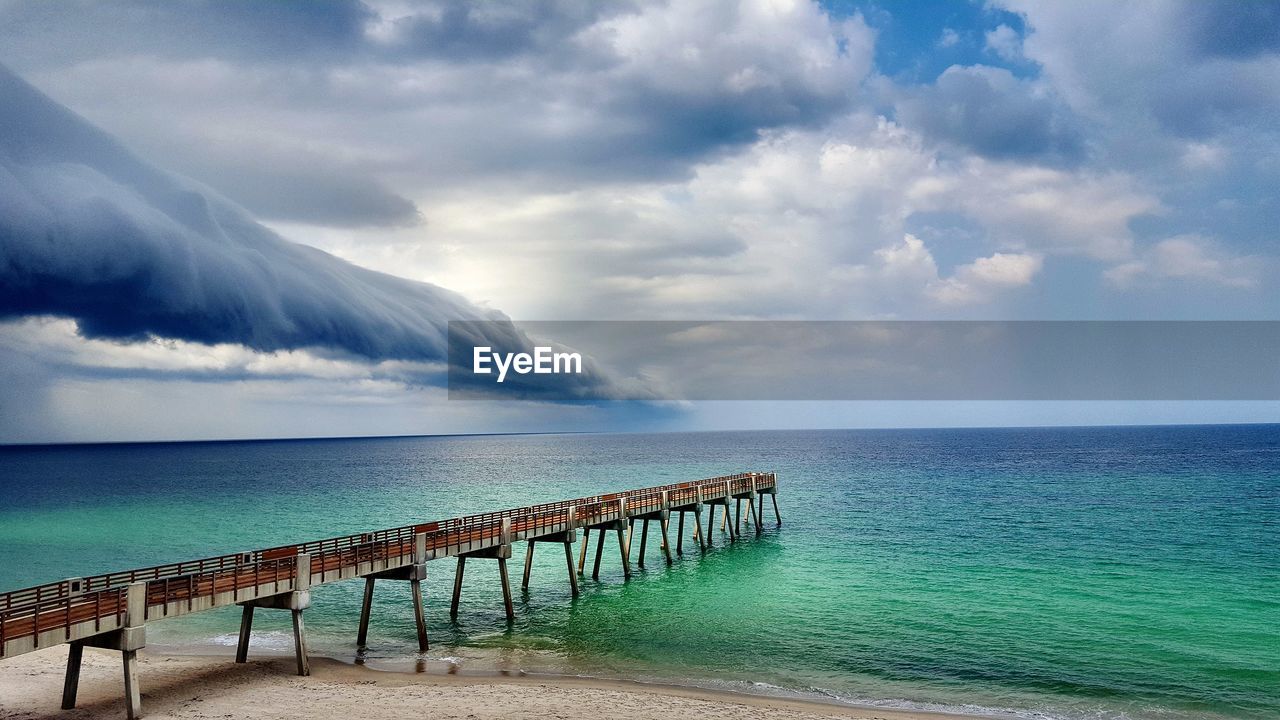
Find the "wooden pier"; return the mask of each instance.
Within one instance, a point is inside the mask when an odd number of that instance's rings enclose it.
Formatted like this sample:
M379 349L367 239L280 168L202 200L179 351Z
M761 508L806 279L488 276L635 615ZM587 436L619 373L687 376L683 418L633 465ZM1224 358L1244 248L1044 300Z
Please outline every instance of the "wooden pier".
M742 503L747 503L747 523L761 533L765 495L770 497L776 523L781 526L775 473L752 472L574 499L172 564L66 580L0 594L0 660L58 644L70 643L62 708L74 708L84 646L115 649L122 653L127 716L132 720L142 713L135 652L145 646L145 624L233 604L243 607L236 662L246 662L255 610L262 608L291 612L298 675L309 675L303 613L310 605L313 586L363 577L365 585L356 645L365 646L376 581L408 581L411 585L419 649L429 648L421 584L430 561L457 558L450 615L456 619L467 559L496 560L508 621L515 618L507 566L514 544L526 543L522 588L529 585L534 550L538 544L562 544L572 593L578 595L578 575L583 575L592 531L598 536L591 577L598 580L607 535L615 535L625 579L631 576L631 544L637 521L642 526L637 565L644 567L650 521L657 524L662 539L660 547L667 565L682 553L686 513L693 514L694 537L701 552L711 548L716 506L723 507L721 530L733 541L741 536ZM678 516L677 540L673 557L668 528L672 513ZM573 548L580 529L582 538L576 569ZM736 505L737 515L730 520L730 505ZM704 509L708 510L705 530L701 522Z

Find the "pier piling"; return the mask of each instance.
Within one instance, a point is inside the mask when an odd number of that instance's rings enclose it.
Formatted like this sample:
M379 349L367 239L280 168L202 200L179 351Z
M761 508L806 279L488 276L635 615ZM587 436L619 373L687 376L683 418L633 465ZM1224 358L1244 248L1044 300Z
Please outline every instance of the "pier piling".
M746 510L745 527L749 526L753 527L757 536L761 533L756 513L756 504L757 495L753 489L746 495Z
M367 647L368 632L375 586L377 580L409 581L419 650L423 652L429 649L429 645L425 619L425 611L421 586L422 581L426 579L426 537L424 533L416 533L414 537L414 550L411 564L372 573L365 575L365 587L362 601L357 641L358 649Z
M527 590L529 586L530 578L532 567L532 563L535 547L535 542L530 539L527 543L522 582L521 586L523 590Z
M506 618L508 622L513 622L515 618L513 603L506 560L506 558L499 556L497 559L501 584L502 588Z
M309 676L310 672L302 609L291 609L297 670L298 676Z
M617 535L622 565L624 572L624 579L629 579L631 576L629 553L629 542L624 533L620 525L617 530Z
M424 604L420 579L415 578L410 580L412 602L414 606L416 633L420 652L426 652L429 648L429 641L427 633Z
M592 579L598 582L605 538L605 534L604 529L600 530L596 548Z
M645 566L645 555L649 525L649 520L647 517L642 520L642 530L637 562L638 566L643 569Z
M367 645L367 639L375 582L375 578L371 577L365 577L365 585L361 610L357 639L357 648L365 648ZM246 607L246 611L252 610ZM238 660L240 663L244 660Z
M573 556L572 543L566 542L564 546L569 579L571 587L571 595L575 598L579 596L579 589L577 579L577 574L574 567Z
M669 512L664 511L664 515L660 522L660 526L662 537L662 548L667 566L673 565L673 560L668 531L669 521Z
M235 659L236 663L242 664L247 662L247 656L254 614L254 605L246 603L242 607L242 615Z
M458 613L465 567L465 561L468 557L480 559L493 559L497 560L506 618L508 622L514 621L515 615L506 560L512 556L512 524L510 518L504 518L500 521L499 544L480 549L459 554L452 599L450 609L450 618L456 621Z
M121 651L124 693L127 717L132 720L141 716L141 702L137 668L137 650L145 646L146 582L134 582L129 585L125 594L124 626L114 631L71 642L69 650L61 705L62 709L73 709L76 704L83 659L83 649L87 646Z
M533 551L538 543L550 543L559 544L563 546L569 577L571 590L573 597L577 597L579 593L577 579L578 572L575 567L573 545L577 538L577 533L571 520L565 524L566 530L546 536L541 536L527 541L522 589L527 590L531 579ZM569 519L574 517L574 509L571 505L568 515Z
M451 601L450 612L451 619L457 621L458 612L465 569L466 555L460 555L457 559L454 587Z
M585 561L590 541L590 537L591 527L586 527L583 531L583 535L579 559L577 566L577 575L584 575Z
M61 709L71 709L75 707L83 655L84 644L80 642L70 643L61 705Z
M311 555L302 552L294 557L294 576L291 590L240 602L243 609L235 662L243 663L247 660L255 608L287 610L291 612L298 675L305 676L310 674L303 618L303 611L310 606L311 564Z

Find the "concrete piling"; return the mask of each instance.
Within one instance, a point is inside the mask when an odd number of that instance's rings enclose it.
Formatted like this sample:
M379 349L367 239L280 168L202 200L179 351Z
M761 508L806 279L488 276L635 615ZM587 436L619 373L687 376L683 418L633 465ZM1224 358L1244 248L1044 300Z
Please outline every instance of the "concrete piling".
M310 672L303 617L303 608L291 609L297 671L298 676L309 676Z
M429 647L421 582L426 579L426 537L422 532L414 535L414 549L411 564L394 567L365 575L365 586L362 601L357 641L358 648L367 648L368 632L375 586L377 580L409 581L419 650L424 653Z
M141 700L138 676L136 650L122 650L124 690L126 701L126 715L129 720L134 720L141 717Z
M629 543L621 526L619 526L616 531L618 540L621 559L624 572L624 579L629 579L631 576L631 572L629 554Z
M457 619L464 574L465 570L466 555L459 555L457 559L454 587L451 601L450 612L450 616L453 621Z
M647 517L642 520L642 530L637 563L639 567L643 569L645 566L645 553L646 549L649 524L649 520Z
M416 633L420 652L426 652L429 648L429 640L426 627L425 610L421 586L421 580L413 577L410 582L412 601L414 608Z
M584 573L585 561L590 540L591 527L586 527L583 531L583 536L580 554L577 567L577 575L583 575Z
M598 581L603 552L605 537L605 533L602 528L599 533L595 555L594 565L592 575L593 580Z
M503 519L501 525L500 544L477 550L459 554L450 609L450 618L456 621L459 607L466 562L466 558L489 559L497 560L506 618L510 623L515 617L507 564L507 560L512 556L511 533L511 519Z
M365 584L357 638L357 648L365 648L367 645L367 639L375 582L375 578L371 577L365 577ZM247 606L246 611L251 610Z
M79 642L70 643L61 707L63 709L73 709L75 706L82 663L84 643Z
M238 640L235 662L242 664L247 662L247 657L254 614L254 605L245 603L242 607L242 615Z
M137 650L145 646L146 596L147 582L132 582L125 591L125 604L124 625L119 629L70 643L61 705L62 709L73 709L76 704L83 659L83 649L88 646L121 651L126 711L129 720L141 717L141 700L137 668Z
M528 590L530 579L531 574L533 557L535 548L535 542L530 539L527 543L522 582L521 586L523 590Z
M287 610L291 612L293 629L296 661L298 675L305 676L310 674L303 616L303 611L310 606L311 566L309 554L302 553L295 556L295 569L292 589L286 592L261 597L239 603L243 607L236 657L236 662L245 663L247 659L255 608Z
M507 566L505 557L500 556L497 558L506 616L508 622L514 621L515 617L512 597Z
M577 574L574 567L573 556L572 543L564 543L565 554L572 597L579 597L579 589L577 579Z

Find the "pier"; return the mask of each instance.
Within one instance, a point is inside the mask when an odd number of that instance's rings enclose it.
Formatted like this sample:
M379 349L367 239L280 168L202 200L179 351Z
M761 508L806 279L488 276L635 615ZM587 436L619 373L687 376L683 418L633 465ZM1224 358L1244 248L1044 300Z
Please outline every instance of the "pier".
M526 545L522 587L529 587L534 549L539 545L562 545L572 596L579 595L578 575L584 575L592 531L597 535L591 578L598 580L607 537L614 535L625 579L631 576L631 548L637 522L641 530L636 562L643 569L651 522L656 524L664 561L670 566L682 554L687 513L693 517L693 536L701 553L711 549L717 507L721 507L721 529L733 543L748 524L760 535L768 496L776 523L781 526L775 473L752 472L548 503L176 563L65 580L0 594L0 660L60 644L70 644L62 704L63 709L74 708L84 647L112 648L122 654L125 707L129 720L142 715L136 652L146 645L146 623L232 605L243 607L235 662L247 662L255 610L288 610L292 618L297 674L309 675L304 614L315 586L362 577L365 586L356 639L357 646L365 647L376 581L409 581L419 649L428 650L426 610L420 583L426 578L428 562L455 557L456 567L449 616L456 618L468 559L496 561L508 621L515 617L507 565L517 543ZM674 553L669 540L669 523L674 513L678 523ZM576 567L573 546L582 532ZM746 524L741 516L746 503Z

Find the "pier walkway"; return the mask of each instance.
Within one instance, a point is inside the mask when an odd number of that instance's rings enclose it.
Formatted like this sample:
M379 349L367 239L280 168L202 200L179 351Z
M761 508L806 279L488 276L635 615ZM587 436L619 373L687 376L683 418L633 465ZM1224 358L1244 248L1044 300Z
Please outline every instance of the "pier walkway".
M722 508L720 529L735 541L746 524L761 532L765 495L771 498L776 523L781 526L775 473L751 472L555 502L140 569L76 578L0 594L0 660L63 643L71 643L62 707L74 708L84 646L118 649L123 655L126 710L130 720L141 715L135 651L145 646L145 623L231 605L243 607L236 662L246 662L255 608L289 610L292 615L298 674L309 675L303 612L310 604L311 589L321 584L357 578L366 580L356 645L365 646L376 580L410 581L420 650L428 649L424 604L420 587L428 562L453 557L457 564L449 614L456 617L468 558L497 561L507 619L514 618L507 564L516 543L526 544L523 584L527 588L536 544L562 544L573 596L578 595L578 575L585 575L590 534L598 533L591 577L598 579L607 534L615 532L625 578L631 575L631 545L636 523L642 525L637 563L643 568L650 522L657 523L665 562L674 562L668 527L674 513L678 523L674 555L682 554L686 515L693 515L693 537L701 551L711 547L717 507ZM580 529L583 536L575 568L573 550ZM745 524L741 515L744 502L748 510Z

